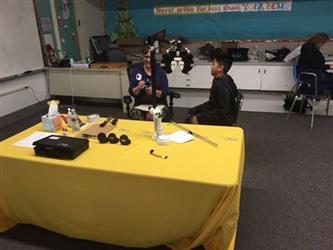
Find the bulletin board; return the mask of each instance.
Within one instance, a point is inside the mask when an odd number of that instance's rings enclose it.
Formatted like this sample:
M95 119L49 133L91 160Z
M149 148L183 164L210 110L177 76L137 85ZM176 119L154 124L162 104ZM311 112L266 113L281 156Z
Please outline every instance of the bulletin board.
M144 38L164 28L167 30L167 36L181 36L188 39L209 40L222 40L273 39L305 39L317 32L325 32L333 36L333 0L291 0L291 10L273 11L266 11L261 9L258 11L238 11L207 13L203 13L193 12L189 14L179 13L172 15L156 15L155 11L156 7L171 6L197 6L211 4L235 4L254 3L261 4L265 2L271 2L276 3L284 1L231 0L212 0L208 1L196 0L147 0L143 1L127 1L128 15L133 22L140 36ZM108 35L112 34L119 15L119 11L117 7L122 0L104 0L107 29Z

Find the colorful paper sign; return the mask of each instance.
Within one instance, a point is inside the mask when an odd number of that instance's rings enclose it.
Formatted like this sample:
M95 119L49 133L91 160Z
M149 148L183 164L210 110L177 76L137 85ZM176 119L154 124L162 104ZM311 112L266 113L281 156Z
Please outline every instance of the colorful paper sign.
M223 4L212 4L188 5L166 6L158 6L154 7L154 15L178 15L201 14L210 14L226 12L245 12L268 11L291 11L292 7L292 0L286 0L284 1L274 1L262 2L264 1L256 2L237 3Z

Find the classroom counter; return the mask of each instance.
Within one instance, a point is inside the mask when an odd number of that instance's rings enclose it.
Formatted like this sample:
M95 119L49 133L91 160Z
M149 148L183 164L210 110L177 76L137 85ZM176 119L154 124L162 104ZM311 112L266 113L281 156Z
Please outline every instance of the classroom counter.
M292 66L292 63L290 62L277 62L259 61L235 61L234 60L233 65L244 65L253 66L251 65L258 66ZM194 60L194 63L197 65L211 65L212 62L208 60Z

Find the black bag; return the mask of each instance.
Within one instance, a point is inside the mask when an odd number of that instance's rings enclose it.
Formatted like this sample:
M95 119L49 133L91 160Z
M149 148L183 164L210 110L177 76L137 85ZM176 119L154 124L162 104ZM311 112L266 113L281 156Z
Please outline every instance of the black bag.
M274 50L270 50L272 51L267 50L265 51L266 57L266 61L273 61L282 62L287 55L291 52L291 50L285 47L282 47L282 48Z
M203 58L204 59L211 59L213 55L215 48L214 46L209 43L206 43L205 45L199 48L198 47L199 52L199 56L200 54Z
M51 135L47 137L34 142L33 145L35 146L34 149L36 155L54 158L65 159L73 159L75 158L89 148L89 140L82 138L68 137L56 135Z
M248 54L249 48L228 48L227 50L229 55L235 60L233 61L246 61L250 58L248 58Z
M293 108L291 111L294 112L300 112L301 114L305 114L307 108L312 109L312 107L310 103L309 104L308 99L303 97L303 104L302 102L302 98L299 98L297 99ZM296 95L296 93L294 92L290 92L285 95L284 96L284 103L283 105L284 109L289 111Z

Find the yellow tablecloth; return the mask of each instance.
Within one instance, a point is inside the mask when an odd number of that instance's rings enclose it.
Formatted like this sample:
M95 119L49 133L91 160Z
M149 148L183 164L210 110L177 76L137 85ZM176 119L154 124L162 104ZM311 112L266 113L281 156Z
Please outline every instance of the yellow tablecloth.
M32 148L21 147L12 145L36 131L42 131L41 123L0 143L1 160L0 165L0 231L4 231L19 223L30 223L72 237L126 246L149 247L161 244L166 244L175 249L190 249L202 243L208 249L233 249L238 219L241 183L244 160L244 139L242 129L233 127L186 125L190 129L206 136L220 145L216 148L198 139L184 144L171 143L165 146L161 146L151 139L154 123L141 121L119 120L117 127L113 131L116 135L127 134L132 142L130 146L123 146L119 144L99 144L97 140L90 139L90 148L74 160L62 160L39 157L35 156ZM169 133L179 130L173 124L163 123L165 132ZM150 154L151 148L156 153L169 158L161 159Z

